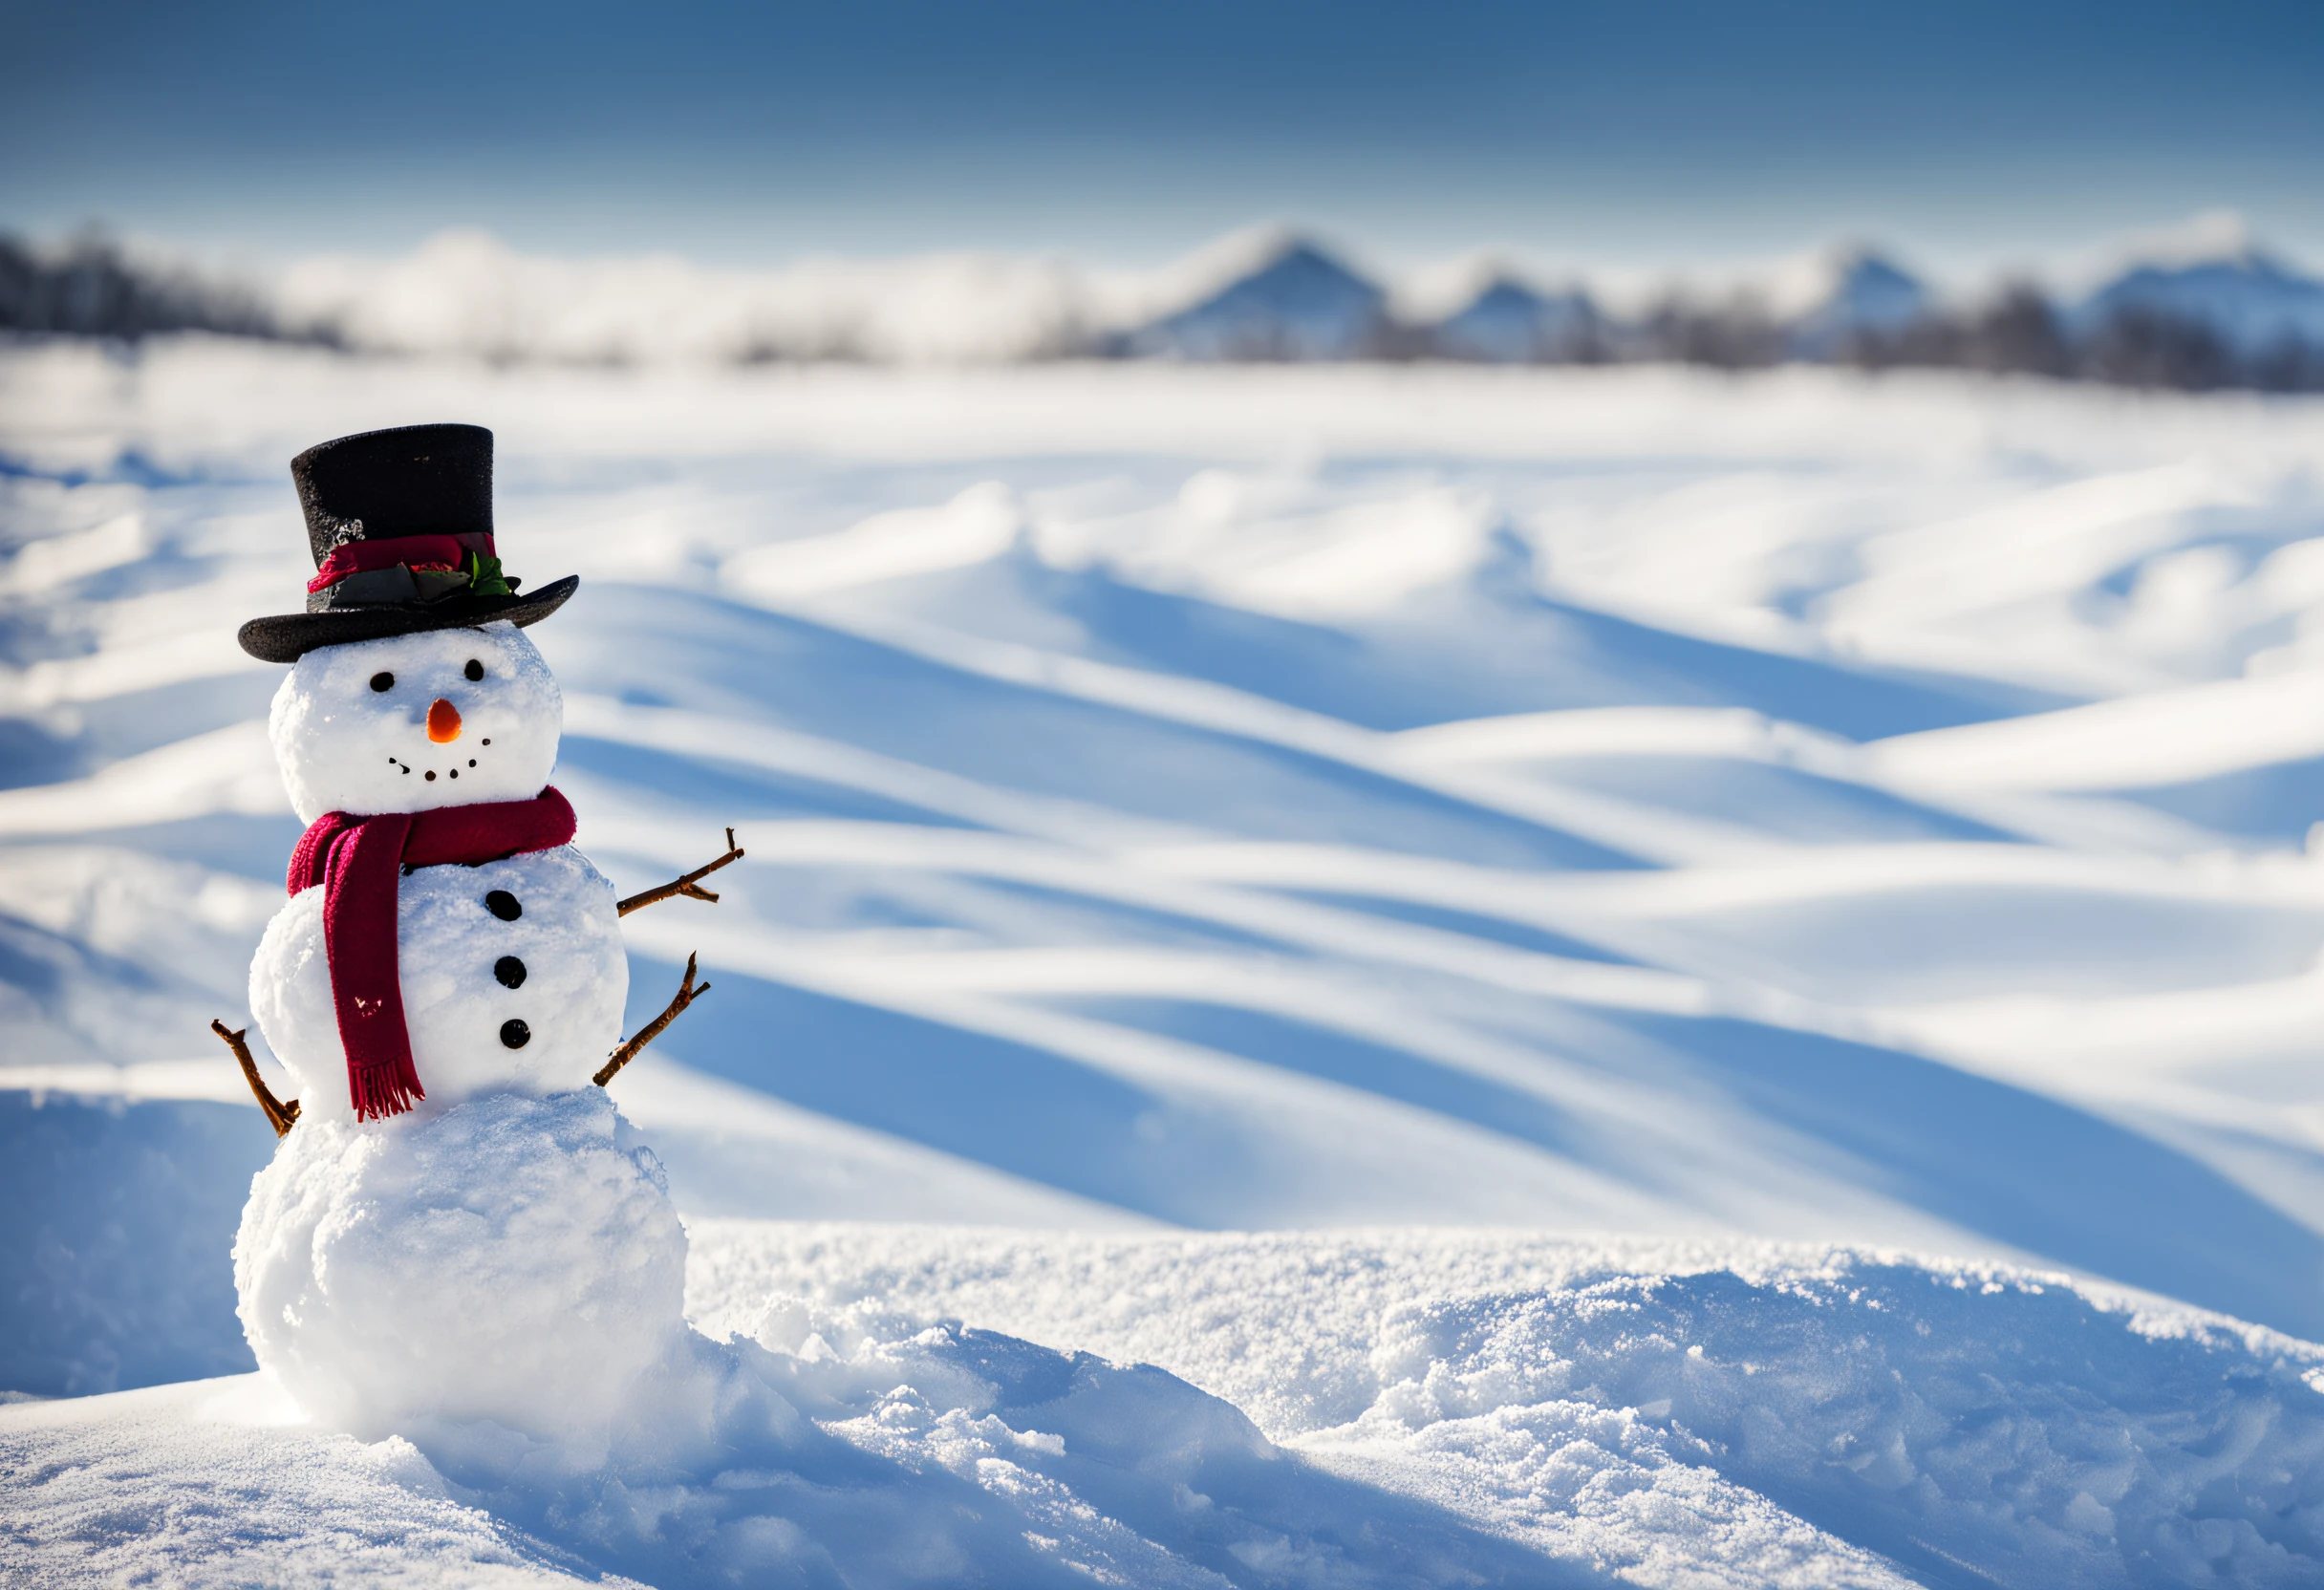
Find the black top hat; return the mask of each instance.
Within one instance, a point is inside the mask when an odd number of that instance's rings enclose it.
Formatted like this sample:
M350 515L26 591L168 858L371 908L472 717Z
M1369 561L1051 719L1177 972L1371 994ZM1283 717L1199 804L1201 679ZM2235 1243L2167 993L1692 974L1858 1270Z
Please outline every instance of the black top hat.
M566 576L527 596L515 593L522 581L503 575L494 548L492 526L492 432L470 424L430 424L363 433L323 442L293 459L290 468L304 512L317 575L310 584L306 612L251 619L237 635L245 651L267 661L290 662L316 647L505 620L526 627L549 615L577 590L577 576Z

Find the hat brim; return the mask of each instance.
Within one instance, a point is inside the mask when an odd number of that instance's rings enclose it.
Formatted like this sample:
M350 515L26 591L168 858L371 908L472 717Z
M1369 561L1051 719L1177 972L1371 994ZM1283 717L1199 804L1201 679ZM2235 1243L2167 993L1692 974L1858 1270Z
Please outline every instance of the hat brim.
M245 622L237 635L245 652L267 662L290 663L308 652L320 647L505 621L523 627L541 621L558 610L578 588L578 576L568 575L529 594L449 599L425 604L395 605L266 616Z

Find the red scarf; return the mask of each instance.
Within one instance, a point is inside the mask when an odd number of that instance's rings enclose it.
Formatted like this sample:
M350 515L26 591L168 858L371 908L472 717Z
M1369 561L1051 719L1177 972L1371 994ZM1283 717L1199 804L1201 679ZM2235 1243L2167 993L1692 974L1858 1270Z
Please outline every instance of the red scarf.
M319 883L324 887L323 928L336 1016L348 1064L350 1093L359 1121L405 1112L425 1094L414 1068L400 992L398 948L398 893L401 869L459 863L473 866L569 843L575 832L575 813L561 793L549 785L533 799L364 817L331 811L311 825L292 852L286 883L292 895Z

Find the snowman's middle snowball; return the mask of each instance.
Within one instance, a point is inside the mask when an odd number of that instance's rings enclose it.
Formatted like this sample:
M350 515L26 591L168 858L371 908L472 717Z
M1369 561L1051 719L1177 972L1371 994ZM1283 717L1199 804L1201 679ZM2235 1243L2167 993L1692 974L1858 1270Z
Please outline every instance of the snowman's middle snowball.
M420 868L398 879L397 943L403 1006L413 1063L427 1096L421 1111L496 1090L539 1095L583 1087L618 1042L629 978L613 886L577 849L566 846L474 867L448 865ZM355 1120L323 932L323 890L315 887L293 896L267 928L250 970L249 1003L269 1046L291 1072L302 1122ZM524 1021L529 1040L520 1049L505 1042L503 1027L513 1019ZM506 959L522 963L513 987L501 966Z

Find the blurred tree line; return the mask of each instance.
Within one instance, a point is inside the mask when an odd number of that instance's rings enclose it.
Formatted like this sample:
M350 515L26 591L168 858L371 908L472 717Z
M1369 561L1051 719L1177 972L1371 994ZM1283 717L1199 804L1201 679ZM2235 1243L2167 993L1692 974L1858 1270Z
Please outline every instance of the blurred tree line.
M202 331L229 335L278 338L283 333L254 294L178 271L133 263L116 243L101 233L84 232L57 249L39 250L16 239L0 235L0 330L25 333L47 333L131 340L157 333Z
M1839 351L1841 361L1871 369L1912 366L2031 374L2139 387L2199 391L2236 389L2292 393L2324 391L2324 346L2297 339L2285 339L2254 355L2241 354L2217 329L2202 320L2143 306L2119 307L2077 334L2040 290L2023 283L2009 286L1983 307L1955 314L1929 314L1898 331L1853 333Z

